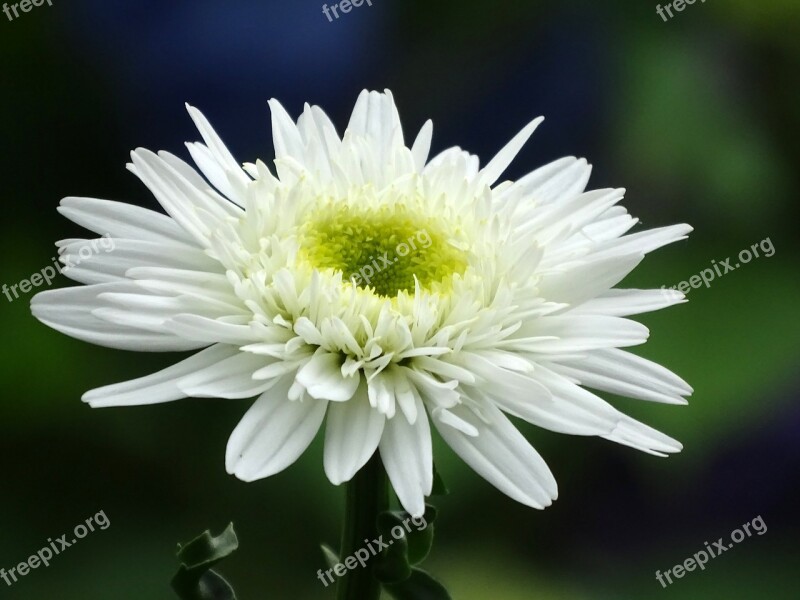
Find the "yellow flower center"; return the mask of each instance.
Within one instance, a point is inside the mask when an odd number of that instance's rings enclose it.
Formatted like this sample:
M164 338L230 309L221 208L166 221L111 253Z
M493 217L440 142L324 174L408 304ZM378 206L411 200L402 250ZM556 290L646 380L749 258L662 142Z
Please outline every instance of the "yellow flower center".
M329 203L313 213L301 228L299 236L300 256L318 270L329 269L341 272L344 280L349 280L362 289L372 289L381 296L393 297L402 291L414 293L416 276L422 286L433 292L443 292L449 290L453 274L463 274L467 264L466 253L450 243L450 238L433 218L412 214L403 204L366 209L355 208L345 203Z

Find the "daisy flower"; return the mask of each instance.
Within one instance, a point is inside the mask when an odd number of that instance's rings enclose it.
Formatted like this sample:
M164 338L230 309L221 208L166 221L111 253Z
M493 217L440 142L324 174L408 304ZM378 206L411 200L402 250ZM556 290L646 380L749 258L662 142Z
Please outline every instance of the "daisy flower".
M679 451L680 443L622 413L593 392L609 392L649 401L683 405L692 388L665 368L622 349L646 342L649 329L627 317L683 302L682 293L614 288L651 251L685 237L692 228L683 224L629 234L636 221L619 205L624 189L585 190L591 170L585 159L560 158L515 181L501 181L501 175L543 119L532 121L482 168L478 158L455 146L429 160L433 124L426 122L412 144L407 146L392 93L362 92L343 136L319 107L307 105L296 123L276 100L270 101L275 162L238 163L199 110L187 107L205 143L187 143L195 168L171 153L136 149L128 167L156 197L167 215L109 200L69 197L61 201L59 212L79 225L114 239L115 249L64 271L82 286L42 292L32 300L33 315L49 326L72 337L111 348L139 351L198 351L158 373L89 391L82 399L94 407L146 405L192 397L257 398L228 439L226 470L246 482L268 477L292 465L324 426L324 472L334 485L349 481L377 451L400 502L411 515L422 515L433 481L431 428L474 470L511 498L540 509L557 497L556 481L542 458L509 419L509 415L560 433L597 436L659 456ZM71 239L58 243L62 259L67 263L87 241Z

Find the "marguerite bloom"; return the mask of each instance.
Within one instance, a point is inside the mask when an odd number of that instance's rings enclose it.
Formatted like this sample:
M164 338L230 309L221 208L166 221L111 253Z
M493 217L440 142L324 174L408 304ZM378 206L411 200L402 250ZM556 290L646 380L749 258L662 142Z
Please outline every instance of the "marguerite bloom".
M682 224L628 235L636 221L620 205L623 189L585 190L591 168L583 159L561 158L512 183L499 178L542 119L531 122L482 169L476 156L454 147L429 160L432 126L428 121L409 148L391 93L362 92L343 137L320 108L307 105L296 124L277 101L270 101L275 152L274 173L261 161L239 165L198 109L187 107L205 142L187 144L197 170L170 153L136 149L128 167L149 188L168 215L113 201L72 197L63 199L59 212L90 231L111 236L116 248L66 271L72 279L84 285L39 293L32 302L33 315L49 326L81 340L127 351L199 351L154 375L89 391L83 399L94 407L156 404L188 397L257 398L228 440L226 470L248 482L285 470L307 448L325 421L324 470L333 484L349 481L377 450L403 507L413 515L421 515L432 485L431 424L464 461L508 496L540 509L557 497L557 484L546 463L510 421L508 414L560 433L599 436L658 456L681 450L679 442L621 413L587 388L658 402L682 404L692 388L667 369L621 349L646 342L648 329L627 317L684 301L680 293L614 288L650 251L685 237L692 228ZM86 240L59 242L66 261Z

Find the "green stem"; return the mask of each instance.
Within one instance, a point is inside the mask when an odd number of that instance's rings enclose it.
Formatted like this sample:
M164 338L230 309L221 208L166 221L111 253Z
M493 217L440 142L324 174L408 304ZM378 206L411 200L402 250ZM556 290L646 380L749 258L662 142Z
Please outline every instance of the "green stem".
M389 509L388 481L378 451L346 486L346 510L342 533L342 541L340 551L340 561L344 561L349 556L353 555L358 549L367 547L365 540L371 541L378 536L376 523L378 514ZM373 558L363 569L359 566L347 572L339 581L337 589L337 600L379 600L381 593L381 585L374 575L375 562Z

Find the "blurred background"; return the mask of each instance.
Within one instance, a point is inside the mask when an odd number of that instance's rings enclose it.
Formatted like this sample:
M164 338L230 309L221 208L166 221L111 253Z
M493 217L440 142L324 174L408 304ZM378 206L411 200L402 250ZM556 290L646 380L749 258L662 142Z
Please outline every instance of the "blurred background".
M544 513L527 509L494 490L439 444L436 462L452 493L438 501L437 543L427 565L459 600L586 599L795 599L800 597L800 484L800 339L798 255L800 5L794 0L696 2L665 23L656 13L656 1L565 2L375 0L329 23L318 0L188 1L55 0L9 21L0 13L0 114L3 215L1 283L12 285L50 264L56 240L84 234L55 211L60 198L69 195L111 198L155 208L151 195L125 168L129 150L141 146L188 155L182 142L200 139L184 110L186 100L202 109L240 161L273 158L266 100L276 96L295 117L306 101L323 106L342 131L360 89L393 89L409 137L430 117L434 120L434 152L456 144L487 159L532 118L543 113L548 118L510 169L514 178L562 155L586 156L595 166L592 186L627 186L626 207L648 227L688 221L696 228L690 239L652 254L629 281L630 286L669 287L769 237L776 250L689 294L690 303L640 318L651 330L651 341L636 351L673 369L696 387L688 408L612 398L618 407L683 441L685 451L664 461L597 439L561 436L530 427L523 429L550 465L560 484L560 499ZM344 494L324 479L320 439L291 470L255 484L242 483L224 473L224 445L250 401L191 400L143 408L92 410L79 401L84 390L163 369L183 356L144 355L107 350L70 339L34 321L29 310L30 293L13 302L0 295L2 402L0 406L0 567L10 568L102 509L112 526L95 533L10 588L0 581L0 598L130 600L173 598L168 582L176 568L175 543L235 521L242 547L220 570L233 581L241 600L333 598L315 577L324 562L318 543L337 543ZM760 515L769 528L663 590L654 575L664 571Z

